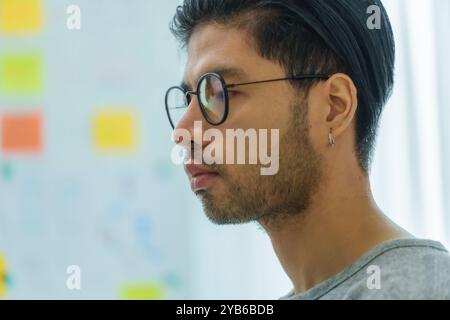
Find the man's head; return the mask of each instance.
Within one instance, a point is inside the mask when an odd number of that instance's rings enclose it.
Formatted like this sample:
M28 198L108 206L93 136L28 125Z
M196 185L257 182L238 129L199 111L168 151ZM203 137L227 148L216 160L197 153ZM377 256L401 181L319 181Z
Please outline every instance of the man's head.
M310 79L259 84L230 88L229 114L225 122L215 128L224 131L229 128L280 129L280 169L276 176L261 176L258 165L213 165L208 167L219 174L210 186L194 190L202 199L209 218L217 223L237 223L257 220L262 217L295 214L307 209L315 192L319 192L325 170L334 162L353 160L358 165L355 169L367 173L369 169L379 118L393 86L394 42L389 20L379 0L289 0L185 0L184 5L179 7L173 21L172 30L189 52L184 81L190 90L195 90L198 79L205 73L219 71L227 84L280 78L302 74L327 74L329 79ZM194 132L194 121L202 121L205 129L213 127L204 118L200 110L198 99L194 98L177 127ZM381 9L381 29L371 30L366 23L370 16L366 11L372 4ZM336 140L336 151L331 155L328 139L330 132ZM208 147L206 142L201 147Z

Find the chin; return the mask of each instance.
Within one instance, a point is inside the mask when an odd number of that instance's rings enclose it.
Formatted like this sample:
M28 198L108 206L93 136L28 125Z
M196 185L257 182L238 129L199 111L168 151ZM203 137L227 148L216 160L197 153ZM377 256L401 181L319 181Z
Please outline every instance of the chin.
M213 223L217 225L240 225L250 223L256 220L251 217L247 216L245 212L238 212L232 211L227 208L219 208L215 207L209 203L203 202L204 211L208 219Z
M198 198L201 200L204 212L208 219L213 223L217 225L237 225L249 223L255 221L254 217L249 216L248 212L242 212L234 205L229 203L225 203L224 199L228 199L226 195L221 196L213 195L210 190L200 190L195 192Z

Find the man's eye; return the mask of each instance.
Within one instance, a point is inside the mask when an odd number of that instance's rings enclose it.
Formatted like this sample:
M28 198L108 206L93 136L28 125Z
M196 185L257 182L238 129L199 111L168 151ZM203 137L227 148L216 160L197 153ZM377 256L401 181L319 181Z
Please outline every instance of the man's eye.
M228 91L228 94L229 98L236 96L238 93L239 92L233 91Z

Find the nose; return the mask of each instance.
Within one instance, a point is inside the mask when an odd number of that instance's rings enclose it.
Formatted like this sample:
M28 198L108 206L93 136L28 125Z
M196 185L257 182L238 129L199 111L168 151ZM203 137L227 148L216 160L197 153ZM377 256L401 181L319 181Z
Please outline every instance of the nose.
M197 95L188 91L185 95L190 96L190 102L187 108L186 112L175 127L175 131L184 131L190 135L191 139L191 145L195 144L194 143L194 138L196 135L194 130L195 128L195 122L200 121L202 125L202 129L209 125L203 116L200 107ZM189 145L187 141L182 142L182 138L179 138L174 142L178 144L182 144L185 146ZM184 139L186 138L186 135L183 135Z
M204 132L210 128L211 126L206 120L201 111L197 95L191 94L191 99L189 104L185 113L176 126L173 137L173 141L179 146L186 150L188 154L185 154L185 160L194 161L197 163L203 163L203 151L213 141L204 139Z

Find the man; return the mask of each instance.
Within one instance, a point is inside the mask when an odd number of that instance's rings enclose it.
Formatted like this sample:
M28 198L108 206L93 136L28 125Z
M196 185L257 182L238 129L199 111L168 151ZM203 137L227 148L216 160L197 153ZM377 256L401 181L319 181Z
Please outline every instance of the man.
M187 49L188 59L182 86L172 88L167 92L166 107L172 127L195 136L195 123L200 121L203 129L216 129L225 134L226 129L279 129L279 171L273 175L261 175L262 164L221 164L190 161L185 167L193 190L201 200L208 218L216 224L236 224L256 221L267 231L277 255L294 288L287 299L450 299L450 256L441 244L430 240L418 239L389 220L377 206L372 196L368 174L380 115L393 87L395 48L391 25L380 0L186 0L178 9L171 26L172 31ZM208 149L214 139L192 140L178 137L175 142L194 151ZM379 14L379 27L370 27L370 8ZM173 103L176 94L185 102Z

